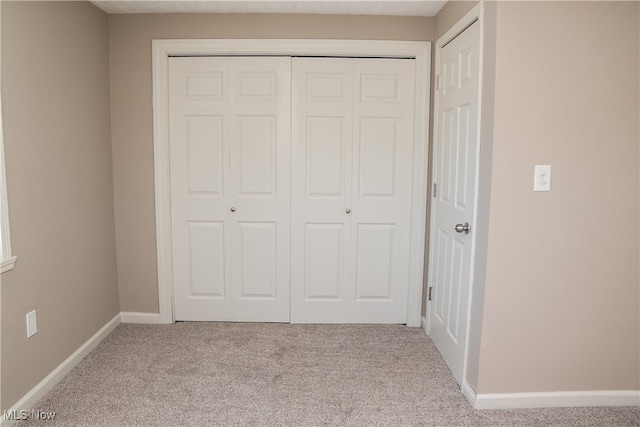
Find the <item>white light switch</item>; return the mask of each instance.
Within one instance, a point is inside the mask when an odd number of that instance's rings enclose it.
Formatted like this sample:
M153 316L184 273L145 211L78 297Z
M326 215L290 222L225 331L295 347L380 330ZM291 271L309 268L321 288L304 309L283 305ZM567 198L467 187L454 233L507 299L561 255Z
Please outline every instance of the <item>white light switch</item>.
M535 165L534 182L534 191L550 191L551 187L551 165Z

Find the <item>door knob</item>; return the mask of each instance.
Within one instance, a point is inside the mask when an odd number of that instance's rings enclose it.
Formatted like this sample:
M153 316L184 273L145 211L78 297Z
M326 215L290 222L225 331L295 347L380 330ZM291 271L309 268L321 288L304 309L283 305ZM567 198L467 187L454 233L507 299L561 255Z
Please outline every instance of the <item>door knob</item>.
M231 212L235 212L236 210L236 208L235 207L231 207L230 211L231 209Z
M463 224L456 224L454 228L456 232L460 233L469 234L469 225L466 221L463 226Z
M350 214L351 210L350 209L346 209L345 212L348 214Z

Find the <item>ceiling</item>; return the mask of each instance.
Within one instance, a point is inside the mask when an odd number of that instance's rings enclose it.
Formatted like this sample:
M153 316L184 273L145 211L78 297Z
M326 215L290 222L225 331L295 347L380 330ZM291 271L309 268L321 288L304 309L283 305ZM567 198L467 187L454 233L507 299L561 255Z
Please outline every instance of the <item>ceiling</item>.
M361 0L332 0L328 1L306 0L284 1L274 0L135 0L89 0L101 9L110 14L149 13L299 13L322 14L373 15L420 16L435 16L446 2L438 0L379 0L375 1Z

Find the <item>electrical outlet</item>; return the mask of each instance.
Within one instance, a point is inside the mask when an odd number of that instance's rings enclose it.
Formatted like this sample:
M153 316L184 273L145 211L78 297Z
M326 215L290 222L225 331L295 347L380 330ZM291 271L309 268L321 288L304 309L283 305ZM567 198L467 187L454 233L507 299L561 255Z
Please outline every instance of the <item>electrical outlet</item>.
M37 333L37 329L36 310L34 310L26 314L27 332L27 336L28 338L32 336Z
M534 175L534 191L550 191L551 185L551 165L536 165Z

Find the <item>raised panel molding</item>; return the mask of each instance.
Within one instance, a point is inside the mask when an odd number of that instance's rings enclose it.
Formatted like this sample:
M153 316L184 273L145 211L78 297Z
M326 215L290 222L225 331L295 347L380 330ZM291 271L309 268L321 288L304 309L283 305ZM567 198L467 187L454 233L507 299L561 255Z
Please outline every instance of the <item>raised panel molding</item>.
M345 88L345 80L347 76L343 74L321 73L311 73L307 75L307 101L326 101L341 102L345 100L346 95Z
M237 138L239 162L240 169L238 183L238 196L246 195L276 196L276 150L277 138L276 127L277 118L273 116L237 116L237 123L238 133Z
M472 63L471 58L472 53L470 48L461 53L460 64L460 87L464 86L466 81L470 80L472 71L471 66Z
M309 117L306 124L306 146L307 176L307 196L344 196L345 125L346 117Z
M444 78L443 91L445 94L457 87L458 87L457 77L457 70L455 66L456 62L454 61L451 61L444 63L444 73L443 80Z
M395 224L359 224L357 234L358 253L357 258L356 300L360 301L367 300L390 300L392 296L392 285L394 233ZM368 268L362 268L365 264Z
M223 87L223 75L219 72L213 72L211 73L191 73L186 76L185 91L186 99L195 101L204 99L209 100L221 100L224 98Z
M449 279L450 271L448 267L449 265L449 246L450 236L441 230L438 230L437 243L439 249L437 252L440 256L444 256L447 258L442 262L438 261L437 266L443 265L446 268L438 268L434 275L437 283L446 283ZM438 321L442 324L444 323L444 315L446 298L444 294L440 292L436 292L434 296L434 305L435 309L434 314Z
M457 141L455 152L457 153L459 163L455 173L459 174L455 191L455 206L465 210L469 205L469 195L467 191L469 182L468 170L466 160L466 154L475 141L470 141L469 133L470 115L470 105L466 104L459 107L458 112L458 118L459 128L465 130L464 134L457 135L456 141Z
M242 276L239 281L240 285L240 299L247 298L272 299L276 298L277 266L276 222L239 222L238 226L240 249L238 259L241 264L239 270Z
M363 74L361 77L361 102L398 102L398 86L399 84L397 75L387 74Z
M460 305L460 291L462 284L461 282L463 275L462 267L463 263L464 247L457 238L452 238L452 247L451 262L452 260L450 282L448 288L450 292L447 297L449 308L449 318L447 324L447 331L453 341L457 343L459 337L458 318L458 314L461 308Z
M222 124L223 120L221 116L191 116L186 119L186 129L188 188L188 193L209 193L217 195L223 195L224 171Z
M305 300L319 299L324 300L341 300L343 286L342 274L344 255L344 226L340 224L306 224L305 237Z
M359 179L360 197L390 197L395 195L396 178L397 172L396 168L397 136L397 118L382 118L362 117L360 123L360 175Z
M257 72L238 72L237 79L238 85L237 90L236 99L240 101L275 101L277 97L277 73Z
M223 222L190 222L188 225L189 233L190 266L189 270L191 285L191 295L224 298L225 294L224 280L225 276L224 226Z
M444 125L442 130L441 141L438 145L439 155L441 160L438 172L439 177L438 182L439 183L438 196L441 202L451 202L452 198L452 191L447 178L449 174L453 173L452 169L453 155L452 150L448 147L454 147L456 135L455 129L457 125L457 112L453 109L448 109L443 112L443 123Z

